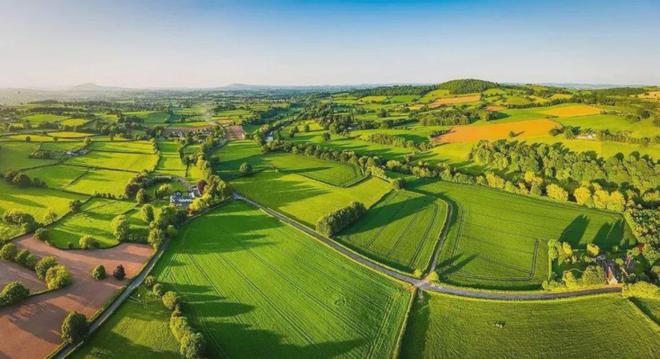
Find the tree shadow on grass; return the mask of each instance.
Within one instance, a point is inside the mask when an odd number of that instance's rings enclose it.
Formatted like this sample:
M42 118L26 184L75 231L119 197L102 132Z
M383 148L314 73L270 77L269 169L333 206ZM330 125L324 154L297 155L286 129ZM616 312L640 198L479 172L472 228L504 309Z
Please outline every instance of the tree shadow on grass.
M630 237L624 241L624 233L625 223L623 220L619 220L613 223L604 223L599 229L597 233L593 238L592 242L596 244L601 248L605 249L609 249L616 245L622 245L627 247L633 244Z
M571 223L566 226L562 232L559 238L560 242L566 242L570 243L574 247L579 246L589 224L589 218L584 215L578 215L573 219Z
M455 273L459 272L467 265L475 259L479 255L474 254L467 256L463 254L457 254L453 256L438 263L436 270L441 277L445 277Z

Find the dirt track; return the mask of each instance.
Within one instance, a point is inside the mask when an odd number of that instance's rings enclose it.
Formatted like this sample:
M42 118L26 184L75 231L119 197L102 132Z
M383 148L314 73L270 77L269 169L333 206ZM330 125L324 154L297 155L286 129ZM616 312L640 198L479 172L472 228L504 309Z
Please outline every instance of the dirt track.
M120 282L111 277L101 281L93 280L89 274L96 265L103 264L109 274L119 264L124 265L128 277L135 276L154 251L150 246L135 244L123 244L114 248L99 250L60 250L49 246L27 235L15 242L20 248L26 248L39 257L53 255L71 271L74 281L72 285L63 289L31 298L17 306L0 309L0 359L11 358L43 358L60 345L59 329L64 318L69 311L78 311L90 317L96 313L127 281Z
M2 288L8 283L12 281L19 281L33 293L41 291L46 289L45 284L39 280L34 272L15 263L2 260L4 261L0 261L0 288Z

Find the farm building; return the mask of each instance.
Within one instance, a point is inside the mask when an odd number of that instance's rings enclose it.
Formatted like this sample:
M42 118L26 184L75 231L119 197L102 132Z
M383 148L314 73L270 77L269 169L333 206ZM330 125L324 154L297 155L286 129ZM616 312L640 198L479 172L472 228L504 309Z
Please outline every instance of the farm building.
M186 207L191 204L193 200L197 197L196 192L197 191L190 191L186 193L178 192L170 196L170 204L178 206Z

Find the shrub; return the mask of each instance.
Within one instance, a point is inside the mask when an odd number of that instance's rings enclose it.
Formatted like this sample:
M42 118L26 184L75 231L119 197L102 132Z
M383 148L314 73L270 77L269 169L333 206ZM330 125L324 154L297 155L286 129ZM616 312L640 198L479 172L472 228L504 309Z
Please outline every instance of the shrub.
M138 190L136 194L136 200L138 204L146 204L144 203L148 202L148 197L145 190L141 188L141 189Z
M252 166L248 163L245 162L240 165L239 170L240 174L244 175L248 175L252 174L253 170Z
M0 250L0 258L6 260L11 261L15 261L18 251L16 245L12 243L8 243L3 246Z
M33 255L30 251L26 249L21 249L18 253L15 258L16 263L17 263L29 269L33 270L35 265L37 261L37 257Z
M57 289L62 288L72 283L72 279L71 275L65 266L59 264L48 269L45 279L47 288L50 289Z
M641 281L633 284L628 284L624 285L623 289L622 294L625 297L651 298L660 299L660 287L651 283Z
M180 313L175 311L171 314L169 323L170 329L173 335L178 342L188 333L192 333L192 329L189 324L187 318Z
M180 342L180 353L184 358L189 359L193 359L204 358L204 354L206 350L206 344L203 336L199 333L188 333L183 336Z
M80 248L85 249L97 248L99 247L99 243L93 237L89 235L84 235L86 236L81 237L79 241L79 244Z
M3 221L9 224L18 225L22 227L24 231L28 232L33 230L36 226L36 222L34 218L31 214L15 209L8 209L3 215Z
M59 264L58 263L55 257L51 256L46 256L48 257L44 257L37 262L35 266L35 271L39 279L44 280L46 276L47 272L50 268L55 266Z
M124 267L121 264L117 266L113 272L113 277L117 279L118 280L122 280L124 279L126 275Z
M164 293L164 289L162 284L158 283L155 283L152 288L152 292L159 297L162 297Z
M180 299L176 292L172 291L167 291L162 297L162 301L165 307L169 309L170 310L174 310L180 303Z
M588 243L587 246L586 250L588 255L591 257L595 257L599 255L600 251L600 250L599 246L593 243Z
M157 285L157 281L155 277L151 275L150 275L146 277L143 284L148 288L152 288L156 283Z
M16 281L12 281L5 285L3 289L0 293L0 306L11 305L20 302L29 296L29 289L23 286L20 282Z
M76 343L80 341L85 338L88 333L89 329L89 325L85 316L77 312L70 312L64 320L62 324L61 331L61 336L62 340L66 343Z
M154 219L154 209L152 205L148 204L145 204L141 209L141 213L143 218L146 223L151 223Z
M47 229L43 228L39 228L34 232L33 237L36 239L42 241L46 241L47 239L48 233Z
M105 267L102 265L98 265L92 270L91 275L92 277L97 280L102 280L106 278L106 274Z
M130 232L130 225L126 216L124 215L118 215L112 220L111 225L115 239L120 242L123 242L127 240Z

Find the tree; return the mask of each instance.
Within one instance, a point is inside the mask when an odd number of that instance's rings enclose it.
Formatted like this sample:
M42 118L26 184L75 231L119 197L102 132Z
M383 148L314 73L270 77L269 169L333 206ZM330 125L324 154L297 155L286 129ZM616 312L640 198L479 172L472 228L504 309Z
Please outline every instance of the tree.
M102 280L106 278L106 274L105 267L102 265L98 265L92 270L91 275L92 277L97 280Z
M79 200L74 200L70 202L69 203L69 207L70 211L75 213L79 211L82 205L82 202Z
M57 214L52 208L48 208L47 212L44 218L45 223L48 224L52 224L57 218Z
M87 249L98 248L99 244L92 236L88 235L85 235L80 238L79 243L79 247L83 249Z
M39 228L34 232L33 237L36 239L42 241L46 241L48 236L48 232L46 228Z
M323 142L329 142L331 139L331 134L328 132L323 132L322 137Z
M113 277L117 279L118 280L123 280L126 276L125 270L123 266L123 265L119 264L114 270L113 273Z
M600 254L600 250L599 246L593 243L588 243L587 246L586 251L587 249L587 254L591 257L595 257L599 255Z
M161 229L157 227L150 229L148 236L148 242L154 249L158 249L165 238L164 231Z
M48 269L45 277L46 285L48 289L58 289L67 286L72 283L72 279L71 275L67 269L62 265L58 264Z
M576 189L573 194L577 203L581 205L584 205L589 207L593 207L593 203L591 191L588 187L584 186L581 186Z
M15 304L20 302L29 296L29 289L24 286L20 282L16 281L8 282L0 293L0 307L3 306Z
M142 204L146 204L144 203L148 202L148 197L145 190L142 188L141 188L137 191L136 196L136 202L141 205Z
M55 266L59 264L58 263L55 257L51 256L41 258L36 264L35 267L35 271L39 279L44 280L46 276L47 272L50 268Z
M165 307L169 309L170 310L174 310L180 303L180 299L176 292L172 291L167 291L162 297L162 301Z
M37 257L32 254L29 250L25 249L21 249L16 256L15 261L19 264L29 269L34 270L34 268L38 260Z
M158 296L158 297L162 297L163 296L165 291L164 290L163 285L159 283L155 283L152 288L152 293Z
M112 220L111 225L113 232L114 237L120 242L123 242L127 240L130 232L130 225L128 220L125 215L118 215Z
M156 283L157 285L157 280L154 276L150 275L145 278L143 284L148 288L152 288Z
M18 251L16 245L12 243L8 243L3 246L0 250L0 258L6 260L10 261L14 261L17 255Z
M70 312L65 318L62 324L61 331L61 337L64 343L76 343L80 341L86 337L88 333L89 329L89 324L86 317L82 314L77 312Z
M252 174L253 170L251 164L245 162L240 165L239 170L240 173L245 176Z
M567 201L568 199L568 192L561 187L555 184L549 184L546 188L546 192L548 196L549 197L556 200Z
M205 357L206 345L204 338L201 333L188 333L181 338L180 347L180 353L184 358L189 359L199 359Z
M153 206L149 204L145 204L141 209L141 213L143 218L146 223L151 223L154 219L154 210Z

